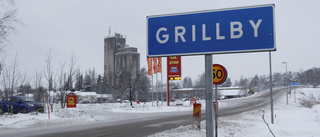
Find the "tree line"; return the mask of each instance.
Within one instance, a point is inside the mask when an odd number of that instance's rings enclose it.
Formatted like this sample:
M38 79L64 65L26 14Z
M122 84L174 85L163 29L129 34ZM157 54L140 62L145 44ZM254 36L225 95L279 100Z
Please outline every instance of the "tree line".
M77 63L77 59L72 53L68 63L64 62L54 69L52 57L50 49L47 55L44 69L36 72L34 76L29 77L27 73L23 74L20 71L18 59L18 54L10 63L6 63L5 59L1 60L2 68L0 78L2 87L0 90L0 95L3 96L24 95L33 94L36 101L42 101L46 96L48 91L57 92L60 97L55 99L52 97L49 102L52 103L57 101L61 102L61 107L65 107L65 97L68 91L93 91L99 94L112 94L114 103L118 99L126 99L133 101L137 99L146 101L150 101L151 80L147 75L147 69L143 67L137 75L134 71L130 69L120 68L120 70L114 79L110 79L110 77L98 74L96 72L94 68L81 72ZM320 83L320 68L313 67L313 68L304 71L294 72L288 71L288 73L281 73L277 72L273 73L273 87L287 86L292 82L298 82L302 85L317 87ZM269 75L264 75L260 76L256 75L254 77L250 78L241 77L240 80L235 80L233 84L230 77L224 83L218 86L227 87L236 86L245 89L250 89L257 91L268 89L270 85L270 79ZM186 77L179 82L170 82L170 88L205 88L205 76L203 72L194 83L190 77ZM157 83L158 86L163 86L165 90L166 83Z
M59 98L49 97L50 105L54 102L61 102L61 107L65 107L65 97L68 91L84 91L82 92L91 91L100 94L112 94L115 102L116 99L128 99L132 101L139 97L141 100L147 100L150 87L150 81L147 75L147 69L142 68L137 75L130 69L121 68L119 72L114 79L109 79L103 75L97 74L94 68L81 72L75 56L72 53L68 62L60 62L59 66L54 68L53 63L53 58L50 50L46 56L44 69L36 72L35 75L30 77L25 74L20 73L20 69L18 59L18 55L8 64L4 58L1 62L3 68L0 77L2 87L0 90L0 96L4 97L16 95L22 95L26 96L29 94L33 94L36 101L42 102L49 93L47 91L51 91L59 95Z
M320 84L320 68L314 67L307 70L301 70L298 72L294 72L290 71L281 73L279 72L274 72L272 76L272 80L273 84L271 84L275 87L288 86L292 82L297 82L301 85L316 87ZM219 86L222 87L229 87L233 86L242 88L253 89L257 91L259 91L267 89L270 87L270 75L254 75L256 76L247 78L243 76L239 80L235 80L233 84L231 81L231 78L227 78L227 80ZM194 85L187 84L190 78L185 78L182 83L183 84L176 84L177 87L182 88L187 88L194 87L198 88L200 87L204 88L205 87L204 82L205 84L205 75L204 73L200 75L199 74L198 78L194 84ZM190 85L188 86L185 85Z

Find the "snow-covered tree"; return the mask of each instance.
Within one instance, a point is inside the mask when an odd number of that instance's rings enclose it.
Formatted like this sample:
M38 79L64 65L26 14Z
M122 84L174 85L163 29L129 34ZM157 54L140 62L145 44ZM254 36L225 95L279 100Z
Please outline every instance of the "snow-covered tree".
M140 75L139 80L137 84L137 88L136 88L138 92L138 100L145 101L147 101L149 96L149 90L151 86L151 82L148 76L148 73L146 68L142 68L140 72Z
M82 88L83 87L85 91L96 91L96 81L97 83L96 78L97 80L96 75L96 74L94 69L91 70L90 68L89 70L85 72L85 75L83 80L83 84Z
M198 75L198 79L196 81L196 85L193 87L198 88L205 88L205 73L201 73L203 74Z
M183 84L182 82L183 88L192 88L193 87L192 83L192 79L189 77L185 77L183 80Z
M317 87L320 83L320 68L313 67L313 68L307 70L303 72L299 75L299 79L302 84L307 85L312 85L313 87Z
M239 81L239 87L242 89L240 94L245 96L247 93L247 89L249 85L249 80L248 79L243 77L242 75Z
M75 86L75 90L78 91L79 91L83 89L83 77L82 73L78 72L76 77Z
M225 83L224 81L221 85L221 87L231 87L232 85L231 78L227 78L225 81Z
M255 89L259 90L259 79L258 75L255 75L254 78L252 78L249 84L249 87L252 88L257 88Z

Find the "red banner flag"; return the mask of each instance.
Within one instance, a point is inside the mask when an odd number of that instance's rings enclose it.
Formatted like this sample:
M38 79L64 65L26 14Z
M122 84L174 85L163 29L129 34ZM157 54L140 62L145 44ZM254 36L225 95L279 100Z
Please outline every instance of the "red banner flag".
M161 67L162 63L161 65L162 61L161 63L161 57L158 57L158 71L156 72L162 73L161 71Z
M147 58L148 66L148 76L152 76L152 58Z
M152 74L156 74L157 72L157 58L153 58L153 63L154 63L153 67L155 67L153 69L154 73Z

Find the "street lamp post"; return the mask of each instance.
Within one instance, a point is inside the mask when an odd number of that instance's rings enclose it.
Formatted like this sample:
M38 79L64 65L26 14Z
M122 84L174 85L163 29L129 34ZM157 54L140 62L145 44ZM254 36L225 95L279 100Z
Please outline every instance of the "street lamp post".
M288 106L288 79L287 66L287 62L282 62L282 64L285 64L286 68L286 84L285 82L286 88L286 101Z

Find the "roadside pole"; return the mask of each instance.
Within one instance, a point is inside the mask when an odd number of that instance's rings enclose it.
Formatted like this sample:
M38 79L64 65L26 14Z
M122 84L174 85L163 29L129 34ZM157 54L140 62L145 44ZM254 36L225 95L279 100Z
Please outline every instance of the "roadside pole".
M212 72L213 66L212 67L213 62L212 59L212 55L210 54L206 54L205 57L205 82L206 100L206 137L213 137L214 135L213 125L214 121L213 116L213 80Z
M160 64L161 62L161 106L163 106L163 100L164 102L163 93L163 84L162 86L163 82L162 79L163 81L162 77L163 79L162 74L163 70L162 69L162 58Z
M215 119L215 137L218 137L218 102L217 95L218 97L217 93L218 91L217 84L215 84L215 105L214 103L215 107L214 111Z
M296 103L296 99L297 101L296 96L296 88L292 89L294 90L294 103Z
M152 90L151 88L152 94L152 106L154 106L154 95L153 97L154 92L153 81L153 73L154 69L152 67L152 85L151 86ZM153 60L150 62L154 63Z
M167 106L170 106L170 95L169 92L170 94L169 83L169 77L167 75Z
M156 77L156 85L155 83L156 89L156 96L157 106L159 106L159 100L158 87L159 89L158 84L158 64L159 63L155 62L156 66L156 71L155 69ZM156 61L158 61L158 58L156 58Z
M48 111L47 109L48 113L48 119L50 119L50 115L49 102L49 95L47 93L47 105ZM49 93L50 95L50 90Z
M274 119L273 104L273 87L272 74L272 70L271 55L271 51L269 51L269 59L270 73L270 96L271 110L271 123L274 124Z

